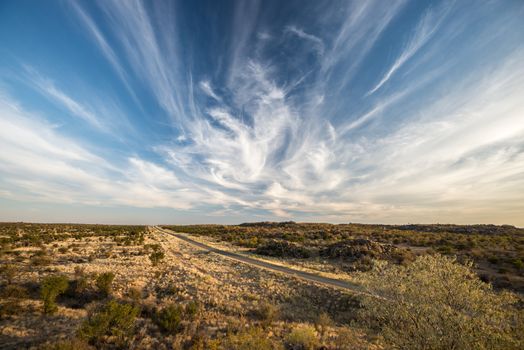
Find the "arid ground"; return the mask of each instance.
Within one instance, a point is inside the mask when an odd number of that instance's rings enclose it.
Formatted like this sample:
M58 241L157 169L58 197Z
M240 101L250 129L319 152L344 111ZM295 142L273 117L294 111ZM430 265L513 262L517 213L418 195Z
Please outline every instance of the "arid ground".
M373 284L374 263L378 266L384 261L393 268L405 269L418 266L418 255L433 256L424 249L407 249L404 241L394 246L368 239L354 240L331 238L325 247L303 238L305 230L294 224L261 224L257 226L212 227L206 226L168 227L179 233L179 238L158 227L10 223L1 225L2 255L0 348L71 349L105 348L162 349L374 349L398 347L388 334L387 319L372 320L366 311L385 312L374 308L408 295L383 292ZM477 307L473 290L492 299L493 309L497 312L511 304L513 312L497 316L497 323L486 328L486 334L502 333L505 339L484 340L480 343L515 349L522 345L522 312L522 296L517 292L509 292L501 287L495 291L471 269L475 285L467 285L468 291L457 288L456 294L472 300L472 304L460 308ZM269 267L260 267L185 241L181 236L209 247L270 263ZM461 263L434 254L458 274L463 272ZM257 244L237 240L239 230L256 239ZM318 281L305 280L300 271L318 277ZM388 283L388 270L382 270L384 285ZM270 266L283 266L287 271L272 271ZM332 285L331 280L339 281L348 288ZM420 346L416 339L409 340L415 349ZM290 239L292 225L298 239ZM230 229L232 240L224 239ZM395 270L402 282L402 270ZM512 278L523 277L517 270ZM199 235L189 233L199 228ZM471 344L471 338L464 337L467 344ZM478 309L479 314L492 312ZM276 237L275 231L287 238ZM411 275L417 276L418 270L413 270ZM376 299L388 302L371 302Z

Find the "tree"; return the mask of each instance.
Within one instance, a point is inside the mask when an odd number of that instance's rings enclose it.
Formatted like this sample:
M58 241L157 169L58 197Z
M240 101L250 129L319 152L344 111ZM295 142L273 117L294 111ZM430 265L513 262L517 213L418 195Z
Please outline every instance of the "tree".
M55 312L58 308L55 301L58 296L66 291L69 283L67 277L60 275L54 275L46 277L42 282L41 287L41 297L43 301L43 310L45 314L51 314Z

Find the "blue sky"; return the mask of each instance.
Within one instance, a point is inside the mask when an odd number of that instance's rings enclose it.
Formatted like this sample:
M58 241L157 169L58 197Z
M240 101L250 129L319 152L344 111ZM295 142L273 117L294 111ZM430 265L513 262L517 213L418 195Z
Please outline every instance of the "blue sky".
M133 1L55 1L1 0L0 5L0 220L100 222L105 223L232 223L267 220L404 223L408 222L505 223L524 227L524 2L515 0L489 1Z

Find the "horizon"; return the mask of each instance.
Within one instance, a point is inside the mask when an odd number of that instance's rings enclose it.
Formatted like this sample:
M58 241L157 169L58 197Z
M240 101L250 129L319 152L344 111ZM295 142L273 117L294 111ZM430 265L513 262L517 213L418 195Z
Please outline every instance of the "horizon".
M178 223L183 224L228 224L269 221L381 224L433 223L510 225L524 228L524 20L524 2L513 0L481 3L466 1L383 1L192 1L54 1L40 2L7 0L0 3L0 216L1 222L124 224Z

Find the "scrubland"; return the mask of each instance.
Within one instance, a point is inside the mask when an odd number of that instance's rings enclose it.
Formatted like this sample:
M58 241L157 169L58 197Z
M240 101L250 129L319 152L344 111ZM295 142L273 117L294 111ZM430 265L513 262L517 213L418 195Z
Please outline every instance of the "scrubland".
M392 348L463 349L523 349L524 320L523 301L518 282L523 270L514 262L522 258L522 231L511 227L433 226L402 227L358 225L297 224L289 222L248 224L237 226L202 225L168 227L214 245L278 263L350 280L363 288L368 294L352 293L241 263L199 248L150 227L11 223L0 224L0 348L67 349L386 349ZM491 285L503 275L510 282Z

